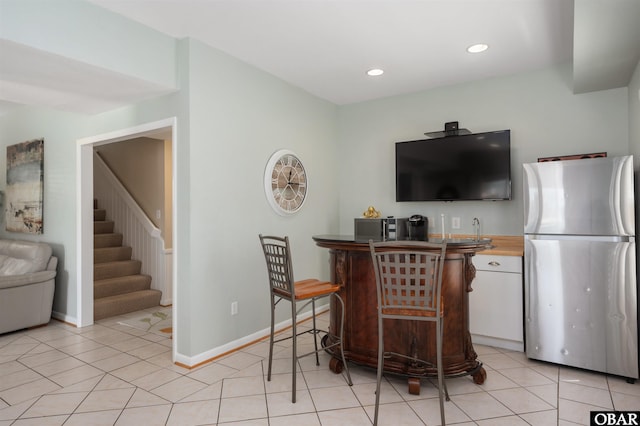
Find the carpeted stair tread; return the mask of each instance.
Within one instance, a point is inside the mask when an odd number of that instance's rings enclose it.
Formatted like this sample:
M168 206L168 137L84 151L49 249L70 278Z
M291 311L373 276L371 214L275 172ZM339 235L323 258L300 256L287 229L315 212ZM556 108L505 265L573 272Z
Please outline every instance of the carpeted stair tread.
M146 290L150 289L151 279L149 275L140 274L136 275L131 275L94 281L94 299L96 300L102 298L123 294L130 292Z
M94 321L110 317L159 306L162 295L161 291L151 289L152 276L141 274L141 262L137 260L132 260L132 247L123 247L123 235L119 233L114 233L114 222L106 219L106 210L97 208L98 201L94 199Z
M137 260L121 260L123 261L118 261L94 264L94 281L130 275L135 275L140 274L141 268L141 262Z
M98 299L94 300L94 320L98 320L109 317L154 307L159 306L161 298L161 292L157 290L142 290Z
M114 222L105 220L106 221L95 221L94 219L94 234L109 234L113 233L114 229Z
M112 233L108 234L94 234L94 248L113 247L122 246L123 238L122 234L116 233Z
M122 260L130 260L132 253L132 248L125 246L120 246L118 247L110 247L98 248L94 249L94 264L103 263Z
M94 207L94 221L105 221L106 219L106 210L104 209L95 209Z

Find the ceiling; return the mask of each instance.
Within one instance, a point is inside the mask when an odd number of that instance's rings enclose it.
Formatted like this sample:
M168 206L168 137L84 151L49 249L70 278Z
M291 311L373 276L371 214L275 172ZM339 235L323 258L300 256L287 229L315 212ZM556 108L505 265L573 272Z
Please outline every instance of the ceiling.
M640 1L635 0L156 0L88 0L93 3L177 38L193 37L339 106L443 86L534 70L560 63L573 63L575 93L627 86L640 57ZM168 90L145 81L82 63L0 39L0 112L25 104L93 114L162 94ZM465 48L475 43L487 43L490 49L481 54L468 54ZM367 77L366 70L380 67L386 72L380 77ZM34 69L46 69L47 73L33 73Z

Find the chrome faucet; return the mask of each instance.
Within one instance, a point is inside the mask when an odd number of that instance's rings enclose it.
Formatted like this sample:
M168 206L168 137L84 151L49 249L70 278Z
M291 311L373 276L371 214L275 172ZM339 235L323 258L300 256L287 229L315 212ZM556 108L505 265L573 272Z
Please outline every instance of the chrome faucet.
M480 222L478 218L476 217L474 217L472 223L472 224L474 228L476 237L476 241L479 241L480 239Z

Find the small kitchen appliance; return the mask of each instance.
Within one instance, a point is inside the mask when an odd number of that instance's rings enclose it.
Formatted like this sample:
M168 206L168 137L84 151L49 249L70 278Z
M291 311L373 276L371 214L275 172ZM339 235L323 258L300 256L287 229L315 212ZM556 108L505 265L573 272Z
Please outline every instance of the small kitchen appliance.
M390 241L403 240L407 239L408 218L397 218L390 216L385 218L355 218L354 223L354 228L355 240L367 242L371 239L375 241Z
M428 230L428 218L418 214L412 216L408 219L407 230L407 240L428 241L428 236L427 232Z

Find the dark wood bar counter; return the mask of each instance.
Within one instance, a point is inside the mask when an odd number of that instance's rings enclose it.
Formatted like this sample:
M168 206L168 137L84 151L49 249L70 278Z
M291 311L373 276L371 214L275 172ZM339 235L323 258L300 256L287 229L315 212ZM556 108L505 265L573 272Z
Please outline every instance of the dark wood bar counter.
M368 242L355 241L353 236L321 235L312 237L318 246L329 249L330 257L331 281L342 284L340 295L345 303L344 353L348 361L376 368L377 364L377 301L375 277ZM445 309L443 359L445 376L451 377L470 374L476 384L482 384L486 377L486 373L474 350L469 331L469 301L468 294L472 289L471 284L475 276L475 269L471 259L477 252L491 247L491 239L449 239L443 275L443 295ZM433 323L385 320L385 350L406 354L435 363L436 355ZM416 366L398 358L385 359L384 371L409 376L409 392L419 394L419 377L436 377L436 369ZM339 313L331 301L330 326L332 332L336 331L340 320ZM331 367L334 371L342 369L333 362Z

